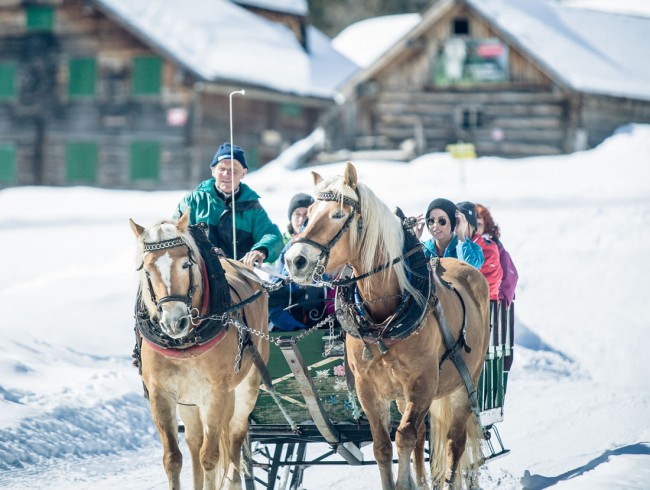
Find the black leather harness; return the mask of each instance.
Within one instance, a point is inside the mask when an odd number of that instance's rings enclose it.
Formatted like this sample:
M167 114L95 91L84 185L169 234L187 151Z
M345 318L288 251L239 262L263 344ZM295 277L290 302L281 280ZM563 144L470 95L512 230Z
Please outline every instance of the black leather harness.
M159 323L151 320L149 313L142 300L142 291L138 292L135 309L136 330L145 338L156 345L164 348L179 349L184 349L205 344L221 333L227 326L224 321L226 313L231 305L230 289L218 255L207 238L201 226L191 225L189 230L197 245L206 267L208 284L210 292L209 305L209 314L205 316L199 325L194 328L184 338L176 339L168 336L161 330ZM168 243L166 248L186 245L180 238L177 243ZM154 299L153 292L150 285L150 293ZM159 304L167 298L163 298L156 303ZM184 301L186 297L178 297ZM189 289L193 289L192 283Z

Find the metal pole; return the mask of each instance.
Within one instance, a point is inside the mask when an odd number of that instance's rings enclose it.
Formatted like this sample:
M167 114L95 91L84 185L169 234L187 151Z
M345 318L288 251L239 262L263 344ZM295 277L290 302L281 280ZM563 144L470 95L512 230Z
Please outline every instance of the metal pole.
M231 153L230 157L231 165L231 187L232 197L231 201L232 207L232 221L233 243L233 259L237 261L236 238L236 226L235 209L234 168L234 164L233 160L234 156L233 147L233 127L232 104L232 96L236 94L245 95L245 90L232 91L229 95L230 128L230 137Z

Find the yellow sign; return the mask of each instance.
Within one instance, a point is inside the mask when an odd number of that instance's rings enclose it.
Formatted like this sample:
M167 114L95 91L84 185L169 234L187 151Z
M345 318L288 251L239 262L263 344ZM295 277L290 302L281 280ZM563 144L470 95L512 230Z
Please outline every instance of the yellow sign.
M459 143L457 144L451 144L446 147L446 151L450 153L453 158L460 159L473 159L477 157L474 144L468 143Z

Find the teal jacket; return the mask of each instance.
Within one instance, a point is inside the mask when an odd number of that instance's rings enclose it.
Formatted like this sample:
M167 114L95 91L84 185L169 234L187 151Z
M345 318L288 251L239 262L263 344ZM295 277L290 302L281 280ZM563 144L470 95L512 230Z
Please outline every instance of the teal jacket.
M459 241L457 236L455 234L444 252L442 257L453 257L464 261L476 268L480 269L485 259L481 247L477 244L469 240L462 242ZM423 243L425 256L428 258L437 257L438 255L435 246L435 242L432 238Z
M259 202L259 195L246 185L240 182L239 189L235 196L235 201L237 248L237 259L241 259L245 254L252 250L265 249L267 257L265 261L272 263L277 259L283 247L282 236L278 227L271 220ZM208 237L214 246L221 248L227 257L233 258L232 219L232 198L225 199L215 189L215 178L202 182L180 202L173 217L178 219L187 208L191 208L190 219L191 224L196 224L202 222L208 224Z

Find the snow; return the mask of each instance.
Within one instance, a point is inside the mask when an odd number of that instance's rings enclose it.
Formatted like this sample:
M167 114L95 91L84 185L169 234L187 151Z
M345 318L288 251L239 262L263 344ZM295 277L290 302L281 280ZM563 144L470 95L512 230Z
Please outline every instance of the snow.
M228 0L185 0L181 2L151 2L147 0L97 0L98 5L154 48L171 56L182 65L207 81L258 86L282 92L308 96L331 98L340 84L359 68L333 48L325 35L312 26L307 29L308 52L301 46L293 32L283 25L263 18ZM296 0L281 5L289 11L299 13L304 7L304 2ZM263 5L268 2L243 2Z
M483 468L481 488L646 489L650 483L650 364L645 343L650 324L646 311L650 266L645 258L650 235L650 126L629 124L594 150L562 156L510 160L488 157L458 162L446 154L429 154L407 162L356 161L359 177L391 206L399 205L409 215L422 214L431 198L470 199L488 205L502 228L503 239L519 270L515 359L508 387L501 436L511 453ZM132 312L135 290L135 241L127 218L146 226L169 216L186 191L142 192L86 188L19 187L0 190L3 272L0 276L0 488L84 489L89 488L168 488L161 460L162 450L130 356L134 341ZM286 161L278 161L248 175L245 180L262 196L262 203L278 226L285 226L287 197L298 191L311 191L311 169L326 175L342 172L343 163L292 171ZM366 490L380 487L376 466L307 469L305 489L352 488ZM188 458L182 475L185 488L192 485ZM369 446L363 452L372 460ZM315 453L327 447L309 448Z
M650 3L646 0L558 0L566 6L603 11L604 12L618 13L628 15L650 16Z
M232 0L236 3L243 5L247 5L272 11L287 12L295 15L306 16L309 14L308 4L306 0Z
M421 18L420 14L398 14L371 18L354 23L342 30L332 41L332 45L343 54L362 68L369 66L397 42L402 37L420 22Z

